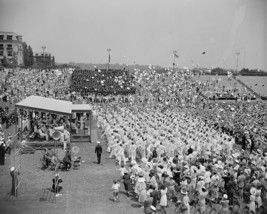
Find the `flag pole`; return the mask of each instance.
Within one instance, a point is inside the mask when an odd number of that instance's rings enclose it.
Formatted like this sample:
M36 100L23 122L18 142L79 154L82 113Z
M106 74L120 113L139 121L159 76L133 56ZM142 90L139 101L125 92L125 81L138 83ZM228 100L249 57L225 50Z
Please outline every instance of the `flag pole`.
M174 59L173 62L173 72L175 68L175 60L177 53L177 51L175 50L173 50Z
M109 48L107 49L108 55L108 66L107 70L109 70L109 66L110 60L111 59L110 56L111 49Z

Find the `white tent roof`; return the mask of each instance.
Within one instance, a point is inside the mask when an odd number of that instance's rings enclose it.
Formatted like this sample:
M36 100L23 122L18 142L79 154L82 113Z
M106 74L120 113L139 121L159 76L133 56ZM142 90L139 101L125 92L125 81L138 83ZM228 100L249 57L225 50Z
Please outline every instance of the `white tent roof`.
M49 98L38 96L33 96L33 95L16 104L17 107L22 108L34 110L38 110L40 111L56 113L61 114L71 114L72 108L72 102L59 100L51 98Z
M73 104L72 107L72 111L75 112L88 112L92 110L92 109L91 105L85 104Z

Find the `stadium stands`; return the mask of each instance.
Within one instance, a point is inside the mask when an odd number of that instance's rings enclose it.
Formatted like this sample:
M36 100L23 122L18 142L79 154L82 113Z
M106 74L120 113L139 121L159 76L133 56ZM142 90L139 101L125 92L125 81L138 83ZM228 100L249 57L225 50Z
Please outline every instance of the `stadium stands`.
M133 81L133 77L130 76L127 71L123 70L108 70L110 71L102 70L94 70L96 71L88 70L75 70L72 75L71 84L71 90L76 92L87 93L97 93L102 95L117 94L126 95L135 93L135 85Z

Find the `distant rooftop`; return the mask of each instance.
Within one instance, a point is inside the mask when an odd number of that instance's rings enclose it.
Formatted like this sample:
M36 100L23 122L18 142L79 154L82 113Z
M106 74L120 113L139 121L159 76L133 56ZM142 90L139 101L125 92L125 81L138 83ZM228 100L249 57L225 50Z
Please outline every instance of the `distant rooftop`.
M11 32L10 32L0 31L0 34L12 34L18 36L22 36L18 34L17 33Z

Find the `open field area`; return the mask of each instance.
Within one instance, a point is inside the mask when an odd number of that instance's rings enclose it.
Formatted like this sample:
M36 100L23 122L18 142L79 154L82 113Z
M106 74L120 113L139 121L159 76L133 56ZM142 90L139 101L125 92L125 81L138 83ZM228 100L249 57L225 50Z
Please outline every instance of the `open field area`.
M100 214L109 213L113 214L124 213L134 214L142 213L142 209L138 208L137 202L128 198L123 194L120 195L121 202L117 203L111 202L112 194L111 187L113 180L119 178L119 171L116 170L116 166L114 160L108 158L109 153L103 152L102 159L103 164L100 165L96 164L96 156L94 153L95 143L78 143L76 144L80 149L79 153L75 156L81 156L84 162L78 170L63 171L59 173L63 181L62 185L63 187L62 195L56 198L56 203L52 203L53 194L49 193L47 197L43 196L44 189L51 189L53 176L54 172L47 169L42 171L40 159L42 155L40 151L36 151L35 154L27 154L21 156L21 187L19 191L19 197L13 200L7 196L11 188L11 177L9 173L10 167L10 156L7 156L5 166L0 166L0 178L1 182L0 189L0 201L1 213L5 214L16 213L37 213L66 213L70 214L75 213L91 213ZM58 152L60 160L65 155L61 148ZM106 151L105 143L102 141L104 151ZM51 194L51 199L48 198Z
M267 77L265 76L259 77L261 76L237 76L237 79L239 79L243 82L253 90L257 93L261 95L267 95Z

